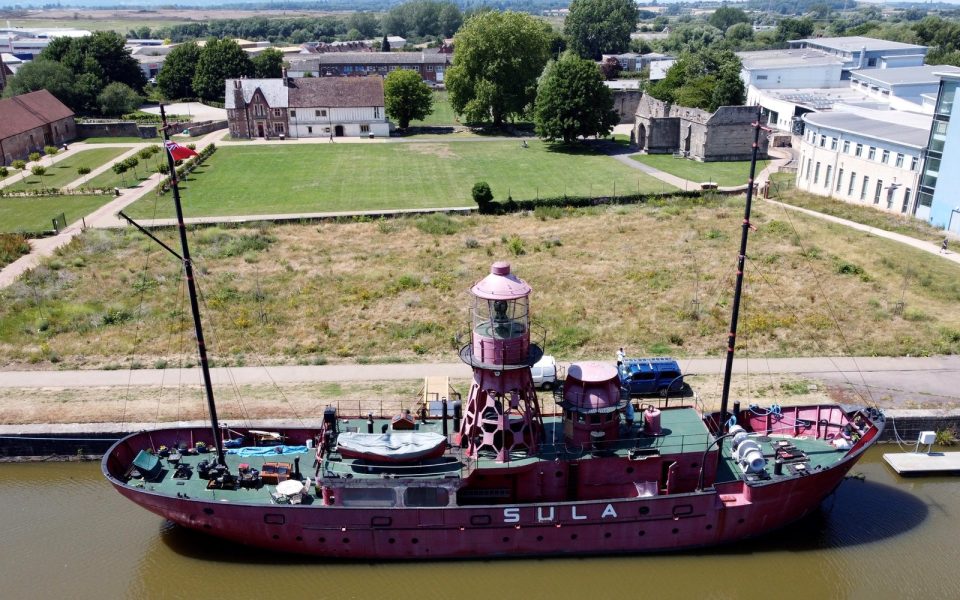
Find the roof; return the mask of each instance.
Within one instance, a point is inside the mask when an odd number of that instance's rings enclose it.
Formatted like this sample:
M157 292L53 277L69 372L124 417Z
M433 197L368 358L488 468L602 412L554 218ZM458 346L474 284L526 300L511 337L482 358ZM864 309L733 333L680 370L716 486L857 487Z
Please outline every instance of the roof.
M927 144L929 136L929 124L927 128L907 126L893 120L902 116L898 113L891 112L891 119L876 119L852 112L840 111L834 111L825 113L808 113L803 116L804 121L812 125L827 128L852 134L887 141L920 149L924 148Z
M47 90L40 90L0 100L0 139L4 139L44 125L49 123L74 116L74 112L61 102Z
M243 90L244 103L249 103L257 89L261 90L268 105L272 108L285 108L288 104L288 88L284 86L281 78L273 79L229 79L225 81L226 90L225 99L225 109L235 109L233 90L237 81Z
M841 67L845 62L838 57L825 54L819 51L810 49L783 49L774 50L739 52L735 54L741 59L743 68L749 70L778 68L782 69L819 67L836 65Z
M302 78L292 79L289 89L289 108L308 107L323 107L338 108L384 106L384 96L383 79L376 76L369 77L346 77Z
M951 72L960 73L960 67L945 65L923 65L921 66L892 68L882 69L860 69L851 71L851 75L861 80L889 86L927 84L935 85L939 84L940 78L937 73Z
M451 62L449 54L414 52L416 53L398 52L344 52L340 53L321 54L298 60L292 58L290 70L316 70L321 65L348 64L372 64L395 65L446 64Z
M817 46L845 52L858 52L864 48L869 52L896 50L927 50L926 46L884 40L861 36L847 36L849 37L811 38L789 41L790 46L805 44L812 46Z

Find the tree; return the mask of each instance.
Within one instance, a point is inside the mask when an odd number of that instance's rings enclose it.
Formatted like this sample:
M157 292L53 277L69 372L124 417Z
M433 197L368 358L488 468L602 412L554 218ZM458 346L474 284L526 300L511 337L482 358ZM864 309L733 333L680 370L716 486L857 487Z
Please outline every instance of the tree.
M558 61L549 63L544 72L539 84L534 113L537 136L549 140L562 139L564 143L571 143L578 137L607 135L620 119L613 109L613 102L610 90L603 82L601 74L593 61L582 59L568 51Z
M455 4L448 2L444 2L441 7L437 19L439 34L445 38L452 37L463 23L463 16L459 8Z
M137 110L144 99L135 91L127 85L118 82L114 82L106 86L97 98L98 105L102 114L110 116L117 116Z
M814 30L814 22L808 18L795 19L785 18L780 21L777 28L777 41L782 42L806 38L810 36Z
M387 35L384 35L382 40L381 42L381 46L380 51L383 52L390 52L391 48Z
M726 31L731 26L738 23L751 23L750 19L742 9L726 6L722 6L709 16L708 22L713 26L722 31Z
M138 92L142 90L146 82L139 65L125 46L125 38L114 31L99 31L87 36L74 38L68 37L55 37L41 53L41 57L59 62L72 71L78 79L83 75L90 75L98 84L95 91L88 100L95 100L96 96L108 84L114 82L124 83Z
M448 89L451 106L468 121L477 122L492 119L495 126L501 126L506 118L523 113L534 101L536 94L536 80L548 60L549 34L543 23L530 15L510 11L504 12L489 11L477 14L467 20L455 37L454 65L447 72L445 82Z
M740 76L741 67L740 60L728 62L722 65L711 95L711 101L708 110L714 111L721 106L742 106L746 100L746 94L744 84Z
M192 85L201 51L199 46L192 41L175 46L167 56L161 69L157 76L157 85L164 96L171 100L189 97L193 96L193 89Z
M389 72L384 81L385 108L387 115L396 120L401 129L406 129L411 120L422 120L432 112L433 97L430 89L417 72L406 69L400 69Z
M112 167L114 173L121 176L121 185L125 187L125 179L124 175L128 168L124 161L115 163Z
M225 80L251 76L254 71L253 65L246 52L232 39L217 40L211 38L202 49L197 64L196 71L193 81L193 88L196 95L205 100L222 101L225 93Z
M252 59L255 77L260 78L279 78L282 76L283 62L283 53L275 48L269 48L264 51Z
M351 14L347 21L347 27L358 31L362 37L357 39L370 38L375 37L379 32L380 28L380 24L379 20L375 14L370 12L356 12Z
M637 12L636 3L632 0L572 0L565 25L565 32L570 37L570 47L582 57L599 60L602 53L618 53L629 49L630 33L634 31L637 21Z
M484 181L478 181L473 185L471 193L473 199L478 205L479 212L482 214L488 214L491 210L491 204L494 198L492 191L488 183Z
M75 80L74 74L66 67L54 61L39 58L22 65L14 76L10 78L4 91L4 96L9 97L43 89L47 90L62 102L73 107L73 100Z
M611 56L603 60L600 66L600 71L604 79L609 80L616 79L622 69L617 59Z
M739 76L742 66L739 58L729 50L717 51L693 52L684 52L668 71L665 78L648 87L648 92L657 99L664 101L711 111L715 111L719 106L732 105L742 105L746 99L743 83Z

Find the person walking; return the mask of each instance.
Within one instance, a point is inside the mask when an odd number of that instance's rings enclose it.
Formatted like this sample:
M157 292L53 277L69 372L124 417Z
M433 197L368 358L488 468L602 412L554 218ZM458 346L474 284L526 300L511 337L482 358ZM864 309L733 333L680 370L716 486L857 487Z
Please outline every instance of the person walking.
M625 359L625 354L624 349L622 346L617 352L617 363L618 367L622 365L623 364Z
M941 245L940 250L940 254L947 254L948 252L948 238L945 237L942 242Z

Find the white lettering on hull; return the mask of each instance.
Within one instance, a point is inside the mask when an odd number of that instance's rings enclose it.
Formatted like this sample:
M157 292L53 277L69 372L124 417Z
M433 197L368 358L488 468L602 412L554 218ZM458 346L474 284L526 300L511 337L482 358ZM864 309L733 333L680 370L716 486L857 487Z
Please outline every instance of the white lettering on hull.
M557 518L557 507L551 506L538 506L536 509L536 521L540 523L549 522L554 522ZM521 523L521 509L518 507L509 507L503 509L503 522L509 524ZM589 513L580 513L585 508L572 504L569 508L569 519L576 521L590 519ZM607 504L598 517L601 519L618 518L618 514L612 504Z

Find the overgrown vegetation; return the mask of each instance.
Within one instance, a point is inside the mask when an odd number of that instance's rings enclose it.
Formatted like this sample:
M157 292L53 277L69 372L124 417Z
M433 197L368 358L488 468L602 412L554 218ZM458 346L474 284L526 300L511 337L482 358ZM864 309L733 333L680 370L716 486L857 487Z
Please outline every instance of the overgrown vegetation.
M10 234L0 233L0 268L12 263L20 257L30 252L30 248L29 244L24 236L19 234Z

